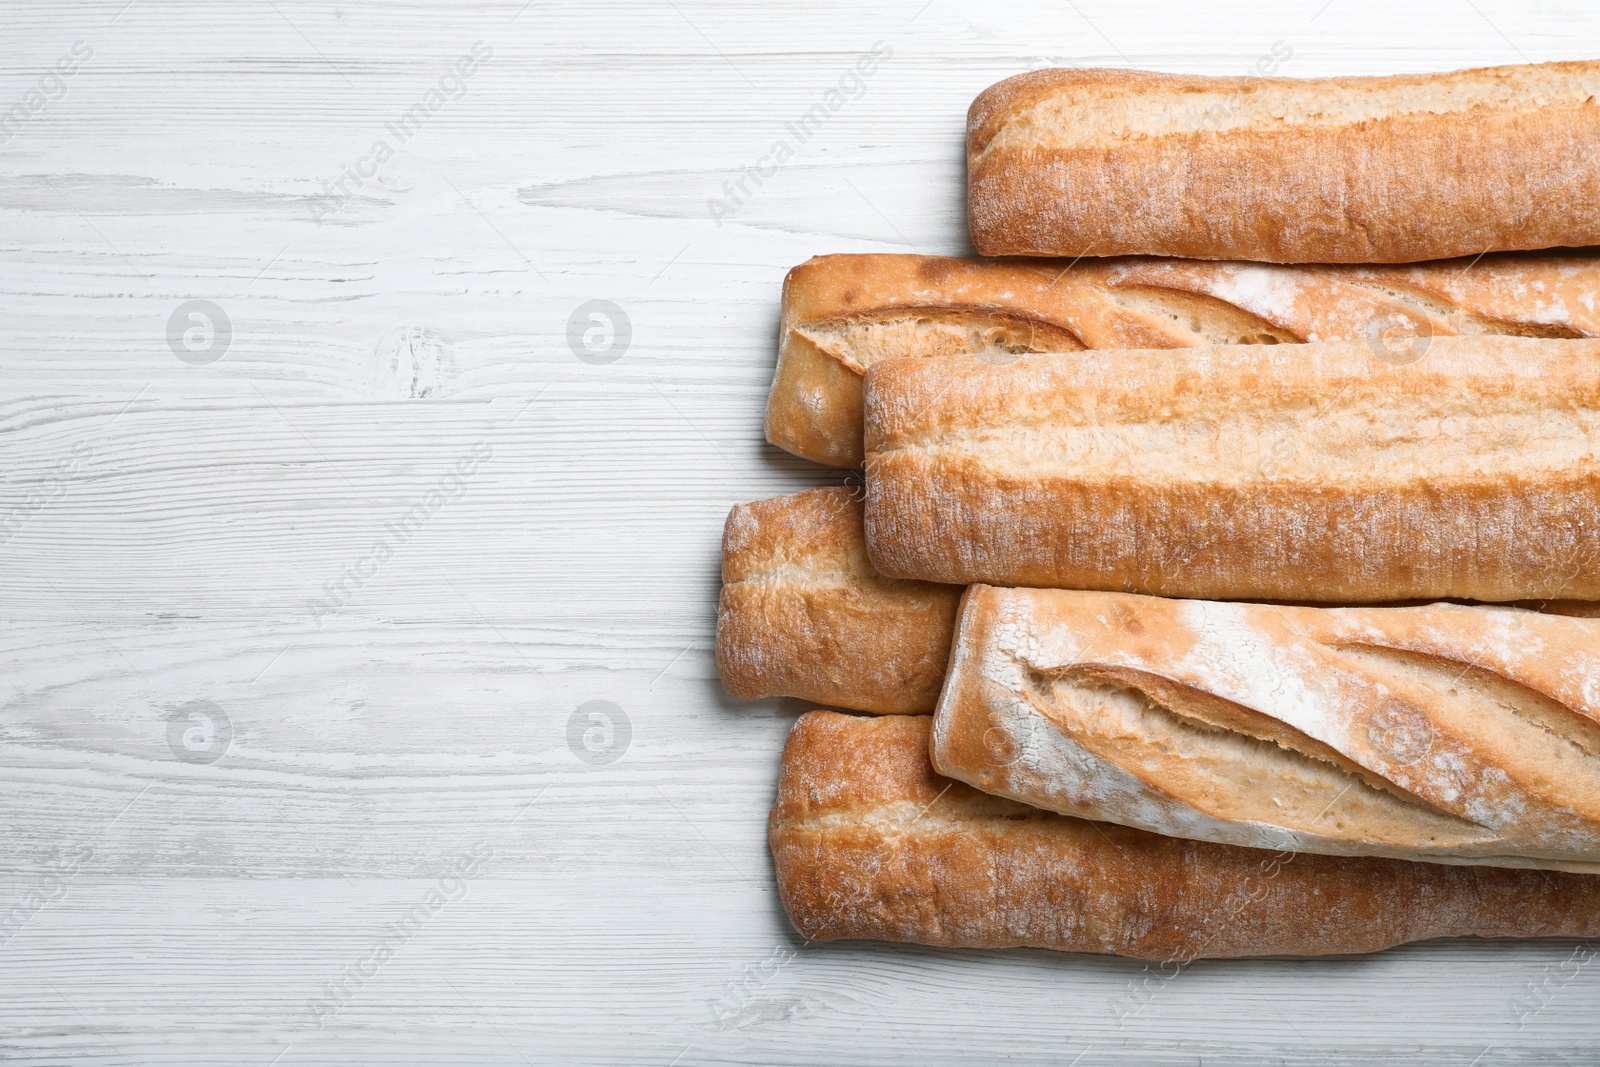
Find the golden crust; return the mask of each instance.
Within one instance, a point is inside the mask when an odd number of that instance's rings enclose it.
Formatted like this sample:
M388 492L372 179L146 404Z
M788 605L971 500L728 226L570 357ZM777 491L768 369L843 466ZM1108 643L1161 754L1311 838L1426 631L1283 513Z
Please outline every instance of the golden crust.
M1335 608L1172 600L1128 594L972 586L966 594L950 671L934 728L933 762L939 771L992 793L1050 810L1220 843L1321 853L1600 872L1600 621L1499 607L1432 604L1413 607Z
M926 756L931 723L927 717L864 718L817 710L800 718L786 744L769 832L781 900L795 929L811 940L866 938L958 948L1030 947L1122 955L1179 964L1195 958L1360 953L1437 937L1587 937L1600 933L1600 878L1557 873L1280 853L1164 837L1027 808L936 776Z
M867 535L872 562L885 575L942 582L1116 590L1182 597L1357 603L1446 597L1498 602L1529 598L1600 600L1600 342L1493 337L1435 338L1416 363L1391 365L1363 344L1231 347L1022 357L1005 366L968 358L885 361L868 372L866 397Z
M985 255L1107 256L1137 254L1292 263L1401 263L1506 250L1593 245L1600 235L1600 61L1527 65L1379 78L1216 78L1102 70L1047 69L1008 79L979 94L968 117L969 221L974 244Z
M881 713L927 712L934 708L944 676L960 589L920 582L889 579L878 574L867 559L862 531L862 504L847 487L829 487L736 506L730 512L724 532L716 659L724 686L734 697L791 696L819 703Z
M1162 347L1174 343L1153 316L1124 313L1091 283L1096 272L1088 267L1061 282L1062 270L1047 263L1020 261L998 263L937 257L877 254L816 257L790 271L784 282L779 357L765 417L766 439L798 455L835 466L854 467L861 464L861 376L870 363L892 354L930 357L994 345L1006 351L1058 351L1085 347L1084 335L1108 347Z
M927 359L966 354L1004 360L1016 354L1115 348L1174 348L1213 344L1272 343L1363 339L1374 329L1394 330L1403 336L1499 333L1562 337L1600 335L1600 257L1510 254L1401 267L1295 266L1137 258L1099 260L967 259L888 254L819 256L791 270L784 284L779 358L766 410L767 440L802 457L843 468L862 465L862 375L876 362L903 355Z

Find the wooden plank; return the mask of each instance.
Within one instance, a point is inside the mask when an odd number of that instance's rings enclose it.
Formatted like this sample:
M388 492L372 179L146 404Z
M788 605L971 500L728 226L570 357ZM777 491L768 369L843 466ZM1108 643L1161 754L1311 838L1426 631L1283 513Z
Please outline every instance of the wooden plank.
M971 96L1001 76L1057 63L1242 73L1281 41L1286 75L1378 72L1591 56L1600 16L1588 5L1479 2L1443 10L1350 0L1284 6L1012 2L833 6L724 2L373 2L189 6L47 0L10 9L0 65L0 106L23 100L61 57L93 52L0 145L0 297L7 340L0 389L0 827L0 1059L34 1063L1022 1063L1591 1063L1600 978L1574 944L1421 944L1368 959L1200 963L1171 978L1130 961L1026 952L950 953L898 945L805 945L782 919L764 839L777 756L798 701L733 702L720 691L712 658L719 531L730 503L841 480L764 444L759 433L784 270L814 253L871 250L963 253L962 123ZM569 338L592 300L618 307L591 349ZM833 89L848 98L802 139L791 127ZM794 154L758 182L748 172L784 141ZM887 54L858 88L847 74L875 46Z

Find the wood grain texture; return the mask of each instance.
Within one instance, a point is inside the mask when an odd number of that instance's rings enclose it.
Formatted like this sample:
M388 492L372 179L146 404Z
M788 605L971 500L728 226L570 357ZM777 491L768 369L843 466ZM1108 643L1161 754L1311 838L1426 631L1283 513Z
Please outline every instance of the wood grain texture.
M799 702L735 702L722 695L712 664L719 532L731 504L842 480L761 442L783 273L814 253L860 251L969 254L962 208L963 115L980 89L1026 68L1082 64L1239 74L1282 39L1295 49L1281 74L1365 74L1591 56L1598 16L1570 1L1527 11L1505 1L1409 10L1365 0L1258 5L896 3L883 6L489 0L204 5L142 0L38 0L9 6L0 62L0 109L18 103L79 40L94 54L0 146L0 295L6 343L0 380L0 762L0 1059L33 1064L708 1063L1128 1063L1582 1063L1594 1060L1600 972L1574 944L1426 944L1363 960L1197 964L1173 978L1122 960L802 943L781 918L764 836L782 742ZM894 54L719 225L709 210L879 40ZM494 53L375 173L329 205L330 190L480 40ZM610 364L580 361L567 343L568 317L589 300L612 300L631 320L631 347ZM167 320L190 299L218 304L234 331L221 360L193 366L168 346ZM232 741L217 760L168 740L172 717L203 700L226 715ZM613 763L601 724L573 714L597 699L623 709L632 737ZM336 611L309 607L343 582ZM347 997L318 1016L337 982Z

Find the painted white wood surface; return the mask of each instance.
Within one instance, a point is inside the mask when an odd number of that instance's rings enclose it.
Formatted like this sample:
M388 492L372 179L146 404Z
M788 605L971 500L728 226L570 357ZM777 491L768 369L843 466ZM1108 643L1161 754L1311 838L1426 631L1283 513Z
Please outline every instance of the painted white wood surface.
M717 685L711 651L720 526L730 503L840 480L760 441L782 272L813 253L858 250L967 251L961 207L963 112L975 92L1008 74L1056 63L1242 73L1277 48L1284 74L1365 73L1590 56L1600 44L1600 9L1578 2L1195 4L906 0L874 5L737 2L15 0L5 6L0 106L27 111L0 147L4 348L0 391L0 765L0 1060L30 1063L1128 1063L1592 1063L1600 1053L1600 970L1570 943L1420 945L1361 960L1202 963L1167 981L1128 961L1035 953L951 953L884 945L803 945L778 910L763 833L781 741L800 704L729 701ZM625 309L632 345L607 365L578 360L566 340L569 315L595 298ZM167 319L187 300L213 301L233 324L226 354L204 366L174 356ZM632 733L605 764L582 761L568 741L568 718L591 699L623 708ZM788 130L874 46L893 52L802 145ZM168 739L175 711L220 708L232 731L215 763ZM797 151L730 217L713 221L707 203L784 139ZM493 51L402 145L390 130L473 47ZM328 191L382 139L396 153L333 205ZM327 985L347 975L345 1001L329 1015ZM92 52L58 83L47 71Z

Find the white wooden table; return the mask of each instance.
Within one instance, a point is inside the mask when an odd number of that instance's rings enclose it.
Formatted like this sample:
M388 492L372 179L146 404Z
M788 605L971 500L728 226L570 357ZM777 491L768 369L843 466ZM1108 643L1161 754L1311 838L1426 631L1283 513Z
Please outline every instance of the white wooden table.
M1576 2L1421 5L1343 0L1282 5L903 0L877 5L625 0L229 0L12 0L4 6L0 199L5 343L0 391L0 658L0 1059L29 1063L1080 1063L1594 1063L1600 1056L1600 968L1574 943L1428 944L1361 959L1200 963L1172 978L1119 959L799 942L779 911L764 836L779 749L798 702L735 703L720 691L711 657L721 524L730 503L840 480L763 444L759 430L783 271L816 252L967 249L962 209L963 112L977 90L1032 66L1084 63L1233 74L1275 57L1282 74L1374 73L1595 55L1600 9ZM623 313L587 319L588 301L609 301ZM849 73L877 47L871 75Z

